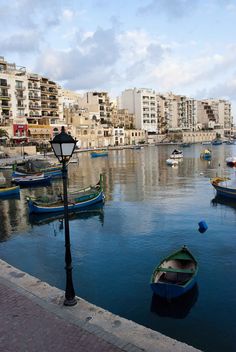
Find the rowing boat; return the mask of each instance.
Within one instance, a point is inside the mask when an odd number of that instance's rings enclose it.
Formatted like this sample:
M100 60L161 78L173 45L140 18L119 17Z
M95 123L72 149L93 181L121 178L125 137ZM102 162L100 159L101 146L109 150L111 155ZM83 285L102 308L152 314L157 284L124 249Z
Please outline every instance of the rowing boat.
M195 284L198 271L198 266L197 262L191 253L185 245L181 249L168 256L160 262L160 263L154 270L152 275L150 284L151 288L155 294L163 298L170 299L176 298L183 295L191 289Z

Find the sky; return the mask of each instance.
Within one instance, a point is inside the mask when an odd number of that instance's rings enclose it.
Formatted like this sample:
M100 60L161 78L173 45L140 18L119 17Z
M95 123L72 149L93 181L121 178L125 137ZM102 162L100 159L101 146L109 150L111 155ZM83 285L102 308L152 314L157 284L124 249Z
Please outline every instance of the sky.
M232 113L236 119L236 0L69 0L65 1L61 0L0 0L0 56L4 56L7 61L25 67L30 72L38 73L58 82L64 88L80 92L91 91L107 91L112 98L116 98L124 90L130 88L150 88L161 93L171 92L198 99L214 98L219 99L229 99L232 103Z

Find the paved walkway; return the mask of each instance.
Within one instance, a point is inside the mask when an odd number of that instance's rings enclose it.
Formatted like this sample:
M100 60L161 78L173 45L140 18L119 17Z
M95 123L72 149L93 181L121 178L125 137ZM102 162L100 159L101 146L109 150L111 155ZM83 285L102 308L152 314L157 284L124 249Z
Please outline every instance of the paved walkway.
M77 297L77 305L73 307L67 307L63 306L64 292L21 271L0 260L0 351L7 352L72 352L76 351L83 352L145 352L195 352L199 350L170 338L152 330L108 312Z
M122 350L114 346L93 334L88 332L80 327L70 323L50 312L29 299L12 288L0 283L0 350L6 352L39 352L82 351L86 352L97 351L105 351L118 352Z

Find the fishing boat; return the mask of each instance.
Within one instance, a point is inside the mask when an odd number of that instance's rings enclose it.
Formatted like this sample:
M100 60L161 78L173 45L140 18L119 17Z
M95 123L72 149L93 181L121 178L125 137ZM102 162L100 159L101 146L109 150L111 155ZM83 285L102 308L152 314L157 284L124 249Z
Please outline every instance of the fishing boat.
M169 159L166 160L166 164L170 166L177 166L178 164L178 160L169 158Z
M211 141L204 141L200 144L205 145L211 145Z
M27 161L22 164L24 165L18 165L14 166L14 170L12 176L12 177L21 176L32 176L36 174L43 173L48 176L53 176L53 177L61 175L61 165L59 164L53 164L45 160L27 160Z
M184 142L186 143L181 143L180 146L184 148L189 147L192 145L189 143Z
M198 270L198 266L197 262L191 253L185 245L181 249L175 252L164 259L161 262L154 270L152 275L150 284L151 288L155 294L163 298L169 299L173 299L181 296L187 292L195 285L197 277Z
M216 145L214 146L219 145L223 144L223 142L224 141L217 139L212 141L212 145Z
M232 167L236 166L236 157L229 157L227 158L226 159L226 163L228 166Z
M212 152L208 149L206 149L202 151L200 155L200 159L201 158L205 160L211 160L212 154Z
M12 178L12 182L17 185L24 187L41 186L50 185L51 181L51 176L42 174L38 175L28 176L23 176Z
M19 196L20 194L20 188L19 186L9 187L8 187L4 186L6 187L1 187L0 190L0 199L7 199L8 197Z
M103 190L103 178L101 174L99 183L94 186L90 186L73 192L68 192L68 211L72 212L89 207L93 206L105 200L105 196ZM64 198L60 195L53 199L34 199L30 197L27 197L27 201L30 213L53 213L64 212Z
M170 159L179 159L183 158L183 152L179 150L175 149L170 156Z
M95 151L90 153L90 154L92 158L99 157L107 157L108 155L108 151L104 150L99 150L101 151Z
M236 188L234 184L232 183L230 178L226 177L214 177L216 178L212 178L210 181L212 185L215 189L216 190L217 196L221 197L228 198L236 200Z

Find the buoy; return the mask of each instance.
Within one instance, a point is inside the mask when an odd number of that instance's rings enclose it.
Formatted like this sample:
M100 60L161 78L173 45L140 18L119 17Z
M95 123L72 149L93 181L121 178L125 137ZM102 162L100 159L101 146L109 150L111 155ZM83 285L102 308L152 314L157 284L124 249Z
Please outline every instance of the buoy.
M204 233L208 228L208 226L205 221L206 220L202 220L197 224L199 225L199 229L197 230L201 233Z

